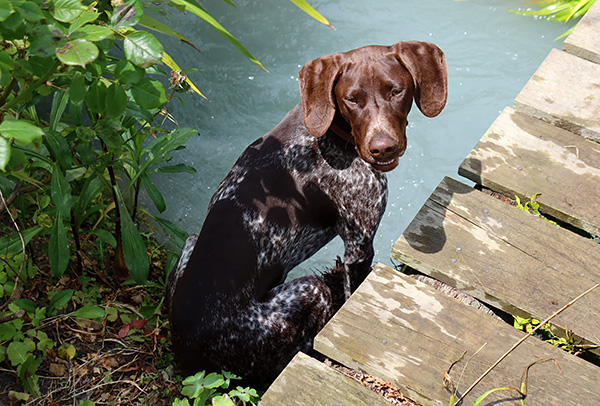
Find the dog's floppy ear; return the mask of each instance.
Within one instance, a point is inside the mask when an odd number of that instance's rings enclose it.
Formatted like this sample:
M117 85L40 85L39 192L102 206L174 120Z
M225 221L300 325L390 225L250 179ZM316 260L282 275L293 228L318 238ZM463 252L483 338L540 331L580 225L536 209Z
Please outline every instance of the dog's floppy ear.
M427 42L411 41L399 42L393 45L393 49L401 63L407 68L413 78L415 89L414 98L418 107L423 114L428 117L435 117L442 111L445 106L447 99L448 86L446 61L444 53L435 45Z
M318 138L324 135L332 123L336 109L336 105L335 98L333 94L333 88L338 77L341 71L341 62L342 54L337 53L318 58L306 63L299 73L299 81L301 97L304 115L304 123L306 128L311 135Z

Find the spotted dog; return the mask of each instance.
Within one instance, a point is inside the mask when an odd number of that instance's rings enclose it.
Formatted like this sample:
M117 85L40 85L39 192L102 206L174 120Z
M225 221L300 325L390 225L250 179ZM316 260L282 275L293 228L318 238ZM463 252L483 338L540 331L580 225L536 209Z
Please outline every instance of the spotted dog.
M395 168L406 147L407 116L414 101L424 116L435 117L444 108L447 97L447 71L443 52L431 43L409 41L387 46L368 46L347 52L327 55L309 62L299 72L301 102L271 131L248 147L222 182L211 201L206 219L200 233L189 238L169 282L167 298L174 351L185 375L202 370L227 370L249 378L260 376L301 349L309 347L313 338L332 315L331 291L320 276L306 276L284 283L289 271L315 253L337 235L344 241L344 290L347 298L369 273L374 252L373 239L386 206L387 190L386 172Z

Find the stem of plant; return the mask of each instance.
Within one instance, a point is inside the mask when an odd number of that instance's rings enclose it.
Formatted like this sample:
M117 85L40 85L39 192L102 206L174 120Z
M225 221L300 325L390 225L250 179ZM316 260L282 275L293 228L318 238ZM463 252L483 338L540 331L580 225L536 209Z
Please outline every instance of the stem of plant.
M600 282L596 284L572 300L543 321L537 326L518 341L506 352L472 384L461 396L455 404L458 405L474 388L478 384L502 361L522 343L529 337L535 333L536 331L576 302L600 286Z

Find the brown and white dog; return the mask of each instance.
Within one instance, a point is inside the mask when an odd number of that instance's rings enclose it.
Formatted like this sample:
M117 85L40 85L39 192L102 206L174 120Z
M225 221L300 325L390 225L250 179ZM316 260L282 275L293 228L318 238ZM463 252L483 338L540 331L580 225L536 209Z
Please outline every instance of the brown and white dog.
M287 273L338 235L344 240L345 296L358 286L369 273L374 252L373 239L386 206L387 184L385 173L395 168L406 149L407 117L414 101L425 116L434 117L443 110L447 97L447 73L444 53L432 43L410 41L387 46L368 46L347 52L323 56L307 63L299 73L301 101L275 128L246 149L213 196L201 233L188 238L176 268L170 277L167 295L174 351L185 375L202 370L227 370L249 378L260 376L301 349L309 347L315 335L331 317L331 291L320 276L306 276L284 283Z

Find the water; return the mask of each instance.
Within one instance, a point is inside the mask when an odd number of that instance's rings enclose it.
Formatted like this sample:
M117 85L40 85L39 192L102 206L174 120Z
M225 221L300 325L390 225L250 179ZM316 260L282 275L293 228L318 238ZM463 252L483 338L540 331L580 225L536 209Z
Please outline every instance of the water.
M185 162L197 168L198 174L162 175L153 178L164 194L168 209L163 215L191 233L200 231L208 203L217 186L246 146L274 127L299 100L297 73L304 63L319 56L371 44L389 45L400 40L418 40L434 42L446 53L449 77L449 97L447 107L437 118L427 119L414 107L409 118L407 151L394 171L388 174L389 184L388 206L375 240L375 261L392 264L389 256L391 247L444 176L457 177L458 166L504 107L512 104L515 97L553 47L560 48L563 41L552 41L571 26L510 13L506 10L529 6L524 0L482 0L462 1L440 0L382 0L367 2L360 0L308 1L335 25L335 31L313 20L287 0L235 1L237 10L221 1L203 1L204 7L250 50L268 69L270 74L253 65L216 32L192 15L186 17L172 10L170 24L195 44L201 53L178 41L166 39L166 49L182 67L194 67L202 70L190 77L211 101L206 101L197 96L183 96L184 104L171 103L171 111L180 125L199 129L200 135L187 142L187 149L176 155L176 161ZM330 267L337 255L343 256L343 245L338 238L294 271L291 277Z

